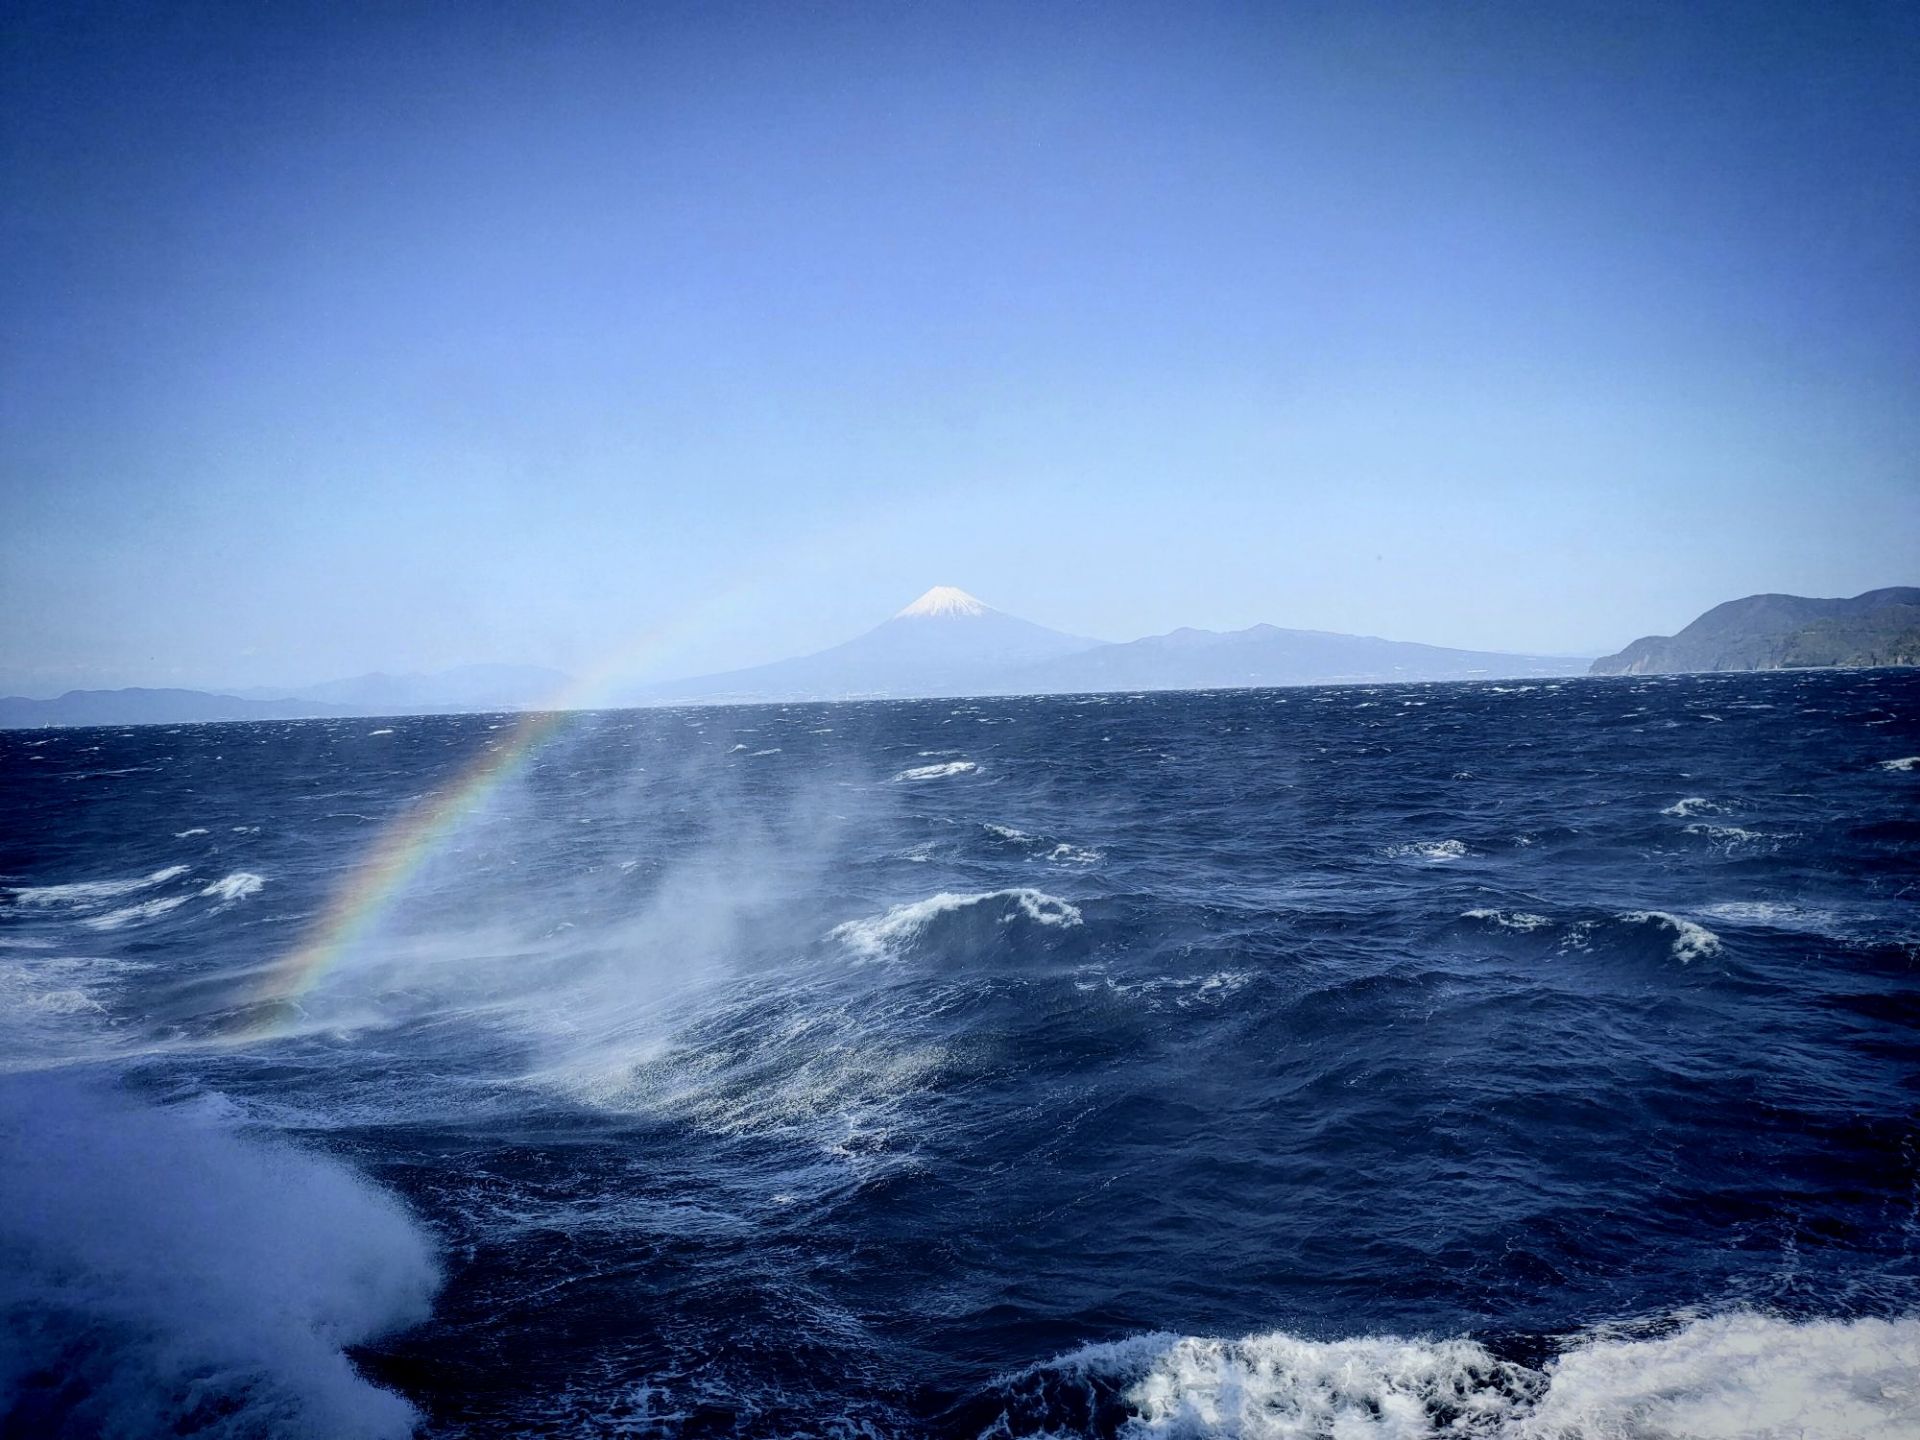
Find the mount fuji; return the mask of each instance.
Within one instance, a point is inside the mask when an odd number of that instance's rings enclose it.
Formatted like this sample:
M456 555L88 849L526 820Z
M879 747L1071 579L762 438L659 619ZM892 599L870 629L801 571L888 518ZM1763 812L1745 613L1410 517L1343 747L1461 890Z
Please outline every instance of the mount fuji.
M750 668L649 687L639 699L644 703L688 701L839 699L989 693L1006 689L1006 675L1100 647L1100 641L1065 634L997 610L956 586L935 586L880 625L846 642L814 654Z

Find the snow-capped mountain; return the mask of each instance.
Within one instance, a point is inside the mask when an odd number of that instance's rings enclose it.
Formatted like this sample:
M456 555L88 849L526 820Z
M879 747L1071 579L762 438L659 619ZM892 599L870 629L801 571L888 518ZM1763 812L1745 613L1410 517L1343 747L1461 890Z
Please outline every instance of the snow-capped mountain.
M932 587L916 600L896 613L895 619L985 616L996 612L972 595L957 587L940 585Z
M935 586L874 629L830 649L785 661L648 688L644 701L743 699L817 699L974 693L1000 689L1003 675L1097 647L1100 642L1055 631L998 610L955 586Z

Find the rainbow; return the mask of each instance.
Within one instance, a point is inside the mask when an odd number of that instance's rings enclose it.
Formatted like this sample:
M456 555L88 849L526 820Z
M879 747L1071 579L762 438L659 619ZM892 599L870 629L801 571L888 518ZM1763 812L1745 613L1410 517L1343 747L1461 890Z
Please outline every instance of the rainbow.
M334 893L296 947L266 965L253 992L238 1039L257 1040L281 1034L302 1014L300 1002L364 938L428 860L492 794L527 765L550 740L565 732L576 716L606 702L615 682L758 585L748 583L723 592L671 623L656 626L536 710L525 712L506 741L498 743L388 827Z

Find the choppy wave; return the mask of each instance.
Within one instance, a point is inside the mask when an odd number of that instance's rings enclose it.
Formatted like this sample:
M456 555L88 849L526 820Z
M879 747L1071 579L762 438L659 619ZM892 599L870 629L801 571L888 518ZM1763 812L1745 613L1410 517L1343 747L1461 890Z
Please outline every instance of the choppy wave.
M845 922L834 928L830 935L861 956L878 957L899 952L921 938L947 917L966 916L984 917L1003 927L1021 919L1040 926L1071 927L1082 924L1083 914L1077 906L1039 890L1024 887L990 892L966 893L946 892L892 908L879 917Z
M1505 911L1487 908L1479 908L1465 912L1462 918L1482 921L1504 929L1527 933L1546 929L1555 924L1550 918L1533 912L1517 911Z
M1712 842L1727 845L1735 845L1757 842L1773 838L1744 827L1732 825L1719 825L1695 821L1684 827L1686 833L1700 836Z
M1902 772L1908 772L1920 770L1920 756L1909 756L1881 762L1881 768L1891 771Z
M0 800L13 818L0 907L0 1423L5 1435L398 1436L424 1411L435 1440L555 1435L1196 1435L1599 1440L1908 1433L1912 1344L1910 1313L1914 1225L1912 769L1881 765L1920 743L1915 675L1578 680L1514 698L1478 686L1107 698L582 715L408 863L393 892L328 939L326 962L268 1032L250 1028L264 971L353 895L365 862L497 739L498 718L422 717L370 768L358 720L0 740ZM1163 1332L1025 1369L1037 1356L1130 1329ZM978 772L892 785L896 772L978 761ZM81 1088L60 1066L122 1072L124 1088ZM1210 1341L1200 1331L1284 1323L1288 1332ZM437 1246L452 1279L428 1306Z
M1102 857L1100 851L1064 842L1056 844L1046 852L1044 857L1049 863L1079 866L1097 864Z
M1466 845L1461 840L1449 839L1413 842L1392 845L1387 848L1386 853L1390 858L1415 860L1433 863L1441 863L1465 857L1468 853Z
M1723 946L1719 936L1698 923L1664 911L1637 911L1624 913L1620 918L1630 923L1655 926L1672 933L1671 952L1675 958L1685 962L1712 957L1720 953Z
M204 897L216 898L224 902L231 903L257 894L266 884L265 876L243 871L232 873L208 885L199 892Z
M974 761L956 760L947 762L907 768L894 776L895 781L911 782L950 777L975 772L978 767Z
M1694 1319L1654 1338L1580 1337L1539 1368L1499 1358L1478 1341L1378 1337L1322 1342L1276 1331L1234 1341L1155 1334L1084 1348L999 1382L1005 1406L984 1433L1002 1437L1081 1434L1209 1440L1435 1440L1474 1436L1486 1440L1906 1440L1920 1431L1920 1318L1790 1321L1752 1312Z
M1051 864L1081 866L1096 864L1103 858L1098 850L1059 839L1053 836L1030 833L1011 826L988 822L981 827L995 842Z
M1519 936L1540 936L1562 953L1587 952L1616 948L1629 934L1652 932L1663 937L1666 956L1683 963L1715 957L1723 951L1723 942L1716 933L1696 921L1666 911L1646 910L1621 912L1600 918L1561 919L1538 912L1482 908L1465 911L1460 918ZM1762 911L1743 911L1736 908L1720 911L1729 919L1757 918Z

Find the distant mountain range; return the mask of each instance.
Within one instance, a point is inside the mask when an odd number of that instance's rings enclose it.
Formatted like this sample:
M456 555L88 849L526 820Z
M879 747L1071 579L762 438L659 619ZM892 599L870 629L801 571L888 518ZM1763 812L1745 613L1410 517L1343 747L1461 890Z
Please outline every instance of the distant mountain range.
M307 701L251 699L196 690L137 687L101 690L72 690L52 699L0 698L0 728L142 724L180 724L216 721L309 718L346 712Z
M234 693L245 699L313 701L359 713L395 714L506 710L535 707L552 701L572 685L572 678L561 671L533 665L473 664L425 674L390 674L378 672L292 689L246 689Z
M501 711L535 707L563 693L572 682L564 673L537 666L471 665L425 674L394 675L375 673L303 687L280 689L256 687L231 693L178 689L137 688L69 691L53 699L0 698L0 728L134 724L177 724L215 721Z
M1674 636L1640 638L1617 654L1594 661L1593 674L1635 674L1844 666L1909 666L1920 664L1920 587L1888 587L1849 598L1813 598L1781 594L1754 595L1713 607Z
M1500 654L1262 625L1227 633L1187 629L1117 645L1071 636L995 610L962 590L937 586L875 629L823 652L758 667L647 687L629 697L635 703L704 703L870 697L1214 688L1320 683L1466 679L1579 674L1588 666L1585 658Z
M1717 606L1673 637L1647 637L1604 659L1472 651L1377 638L1261 625L1227 633L1187 628L1115 644L1065 634L994 609L958 588L939 585L872 630L818 653L745 669L648 686L617 698L624 704L720 703L991 694L1058 693L1487 679L1840 665L1913 665L1920 662L1920 589L1896 586L1841 600L1760 594ZM506 711L554 704L573 684L563 672L534 666L472 665L428 674L372 674L291 689L251 689L230 694L174 689L74 690L54 699L0 698L0 728Z

